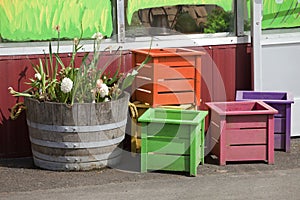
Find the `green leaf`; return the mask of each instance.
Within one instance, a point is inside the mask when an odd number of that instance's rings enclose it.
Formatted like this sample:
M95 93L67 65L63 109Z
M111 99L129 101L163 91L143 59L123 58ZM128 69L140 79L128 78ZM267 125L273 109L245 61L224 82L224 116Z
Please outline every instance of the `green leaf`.
M63 69L65 69L65 65L63 63L61 59L57 53L54 53L54 55L56 59L56 60L60 65L62 68Z
M111 77L110 81L108 81L107 85L111 85L116 82L118 81L119 77L118 77L120 70L120 66L121 68L120 64L119 66L115 72L113 76L114 77Z

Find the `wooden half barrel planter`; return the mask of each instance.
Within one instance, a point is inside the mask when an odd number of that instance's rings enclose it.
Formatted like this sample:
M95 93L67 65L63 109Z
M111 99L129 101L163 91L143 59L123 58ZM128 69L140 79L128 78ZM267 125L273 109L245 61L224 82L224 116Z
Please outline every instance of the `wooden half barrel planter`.
M197 176L197 168L200 163L204 165L204 132L205 118L208 113L207 111L185 110L168 109L158 108L149 108L138 120L141 124L141 135L142 139L141 154L141 172L146 172L150 170L160 170L175 171L188 172L192 176Z
M263 101L277 110L279 111L274 117L274 148L277 150L283 150L286 152L290 152L290 148L291 126L291 105L294 101L290 93L286 92L282 92L250 91L236 91L236 101L259 100Z
M35 165L41 168L52 170L67 171L96 169L115 165L120 162L122 150L121 144L125 136L125 130L127 119L128 106L129 98L129 94L125 92L119 99L113 101L98 103L76 103L71 106L66 104L50 102L40 102L36 99L28 98L25 99L27 121L32 150L33 157Z
M237 101L235 102L210 102L205 104L210 108L211 119L210 126L206 137L208 140L207 144L209 149L211 149L211 153L215 155L219 158L219 165L225 165L227 161L265 161L269 164L274 164L274 115L278 111L261 101Z

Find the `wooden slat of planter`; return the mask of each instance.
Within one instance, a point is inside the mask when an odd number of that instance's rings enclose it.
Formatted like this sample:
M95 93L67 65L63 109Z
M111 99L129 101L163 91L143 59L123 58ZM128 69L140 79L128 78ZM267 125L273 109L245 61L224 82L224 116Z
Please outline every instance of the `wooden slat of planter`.
M228 113L234 112L235 110L236 114L239 114L243 112L241 111L252 111L255 105L255 102L252 102L248 103L230 103L226 104L222 103L221 105L221 103L218 105L220 108Z
M149 90L149 92L152 92L153 90L153 81L148 79L146 79L143 77L137 76L135 81L136 83L137 88L143 89L145 90Z
M194 79L183 79L176 77L178 78L173 77L175 79L171 80L165 79L161 79L157 81L152 81L154 80L150 77L147 77L140 75L136 77L136 87L152 91L154 87L153 85L157 84L157 90L158 92L177 91L193 91L195 86L195 82ZM165 76L169 78L169 79L172 78L171 76Z
M154 59L154 60L158 59L156 60L161 64L169 66L194 66L195 64L195 58L194 56L184 57L175 56L173 57L159 57Z
M194 101L195 96L193 92L184 92L180 93L172 93L158 94L156 98L157 98L156 103L158 105L163 105L180 104L185 104L194 103L193 99ZM154 106L156 106L155 104Z
M140 64L146 59L147 55L148 54L132 54L136 56L135 57L134 64L135 62L137 66ZM152 58L150 59L148 63L152 63Z
M85 142L97 141L110 140L121 137L124 135L124 130L121 128L116 128L111 130L114 130L110 132L108 131L95 131L91 132L88 134L85 132L57 132L39 129L34 128L30 128L30 137L36 139L46 141L59 143L64 142L72 142L76 143Z
M156 122L163 122L181 124L191 124L198 125L198 123L197 122L191 123L190 119L191 120L194 120L196 116L194 111L186 112L179 113L175 111L177 110L171 110L175 112L171 112L171 111L166 112L165 109L161 109L163 108L156 110L154 117L155 115ZM177 108L179 108L178 106ZM167 107L166 109L168 109Z
M252 145L250 146L228 146L226 150L226 161L243 161L248 160L246 161L257 160L267 160L267 156L266 145Z
M285 104L271 103L267 103L279 112L273 116L277 117L285 117L286 115L286 108Z
M188 155L189 153L189 146L190 144L189 139L181 139L169 137L148 137L147 142L148 152L162 153L169 154L176 154L180 155L184 154Z
M147 135L151 137L152 136L160 137L158 136L164 137L179 138L183 139L187 139L190 137L188 133L190 132L190 126L180 124L182 125L178 126L178 124L168 124L161 122L163 123L152 123L148 130Z
M183 78L195 78L195 69L193 66L181 67L167 67L169 66L161 67L159 66L157 69L157 78L160 79L166 79Z
M150 103L148 104L153 105L153 93L152 95L151 91L148 90L148 91L138 89L135 91L135 95L139 97L138 100L145 103Z
M136 91L136 95L139 96L139 101L143 102L148 103L154 107L158 106L159 105L168 105L183 104L187 104L194 103L193 99L195 98L194 93L192 92L188 92L168 93L158 94L153 97L151 90L145 90L137 89ZM149 86L144 86L144 88L147 88Z
M209 128L206 134L206 138L205 142L206 148L206 155L212 151L212 153L218 156L219 156L220 148L216 149L216 146L218 146L219 148L219 142L218 142L220 137L220 115L219 115L213 110L211 110L210 115L210 121ZM215 144L217 144L218 143L218 145Z
M219 157L220 157L220 127L215 123L211 123L209 133L208 131L209 135L208 142L206 143L208 150L209 153L210 151L215 155Z
M233 129L250 128L263 128L267 127L267 115L242 115L240 116L227 116L226 130L227 129Z
M275 117L274 120L274 133L285 133L286 129L286 118L281 118Z
M251 116L256 115L263 115L276 114L278 111L273 108L265 103L261 101L248 101L244 102L240 101L236 101L234 102L219 102L213 103L215 102L207 103L207 104L210 108L215 110L221 115L244 115L242 116L249 115Z
M133 52L137 52L141 54L147 55L148 54L154 57L164 57L181 56L198 56L205 55L205 53L201 51L197 51L192 49L182 48L166 48L158 49L160 48L155 48L150 50L148 49L142 49L132 50Z
M152 77L153 79L153 66L151 65L145 64L143 68L140 69L142 70L139 70L138 76L146 77L151 79Z
M266 129L244 129L242 130L227 130L226 133L226 144L229 145L234 145L253 144L266 144L267 142L267 134Z
M190 157L188 156L184 156L168 155L152 154L148 154L147 159L147 169L150 170L162 170L181 171L189 171L190 169Z
M78 125L82 126L86 126L90 125L90 120L91 120L90 116L91 112L91 107L84 104L78 104L78 109L77 114L78 120L77 118L78 124ZM65 111L64 111L61 113L69 113ZM67 115L70 117L72 116ZM69 114L72 115L72 113ZM64 125L66 125L65 122Z
M185 63L184 65L180 65L181 61L182 63L182 58L178 58L180 62L175 62L175 60L172 60L171 63L175 63L173 64L177 63L177 65L167 65L169 63L168 62L158 62L153 64L153 63L150 65L155 66L155 69L156 67L158 71L161 68L167 68L165 69L170 68L191 68L189 67L195 68L193 67L195 66L190 63L186 63L190 61L183 59ZM156 59L155 61L161 61L157 59ZM166 65L165 63L166 63L167 63Z
M269 104L270 105L274 103L275 104L290 104L294 102L292 97L290 93L288 92L275 92L268 91L270 92L254 91L246 91L240 90L242 91L237 91L236 96L236 100L261 100Z
M170 92L185 91L189 91L193 92L194 90L194 80L192 79L182 79L180 80L163 80L158 82L157 85L157 91L160 92Z
M202 68L201 70L202 65L201 61L201 57L196 57L195 66L195 88L194 92L195 90L196 105L200 106L201 102L201 78L202 80L201 76L201 72Z
M76 152L74 149L70 149L54 148L50 150L49 151L49 147L42 146L34 144L31 144L32 148L35 152L38 152L43 155L53 156L54 157L50 160L53 160L58 157L86 157L90 156L90 160L96 159L91 156L92 155L108 154L111 153L118 148L118 144L111 145L106 147L96 148L88 148L76 149Z
M274 133L274 148L277 149L285 149L285 144L286 144L285 140L286 136L285 133Z
M268 131L267 136L268 134L267 151L267 158L268 164L274 164L274 115L268 115L268 129L267 129Z

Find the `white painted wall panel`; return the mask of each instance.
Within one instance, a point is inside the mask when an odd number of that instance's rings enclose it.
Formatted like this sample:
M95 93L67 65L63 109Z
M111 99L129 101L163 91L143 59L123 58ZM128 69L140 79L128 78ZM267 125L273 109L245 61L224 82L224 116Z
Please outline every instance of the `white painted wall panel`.
M256 79L256 81L261 81L260 85L263 91L286 91L291 92L294 97L295 102L292 106L292 120L291 124L292 128L291 133L292 136L300 136L300 37L294 37L294 41L291 43L280 43L277 38L271 38L267 36L264 36L262 48L262 60L261 77ZM284 33L280 39L284 42ZM275 39L277 42L274 42Z

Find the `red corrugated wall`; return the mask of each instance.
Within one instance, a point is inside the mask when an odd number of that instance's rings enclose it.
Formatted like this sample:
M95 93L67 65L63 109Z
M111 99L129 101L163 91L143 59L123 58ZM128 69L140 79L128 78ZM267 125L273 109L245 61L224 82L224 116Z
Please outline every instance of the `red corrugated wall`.
M200 109L209 110L205 104L206 102L217 101L235 101L235 93L237 89L251 90L251 48L250 44L245 43L245 44L221 45L213 45L201 47L193 47L193 49L198 50L202 50L206 52L206 54L202 59L202 67L201 72L202 76L201 89L201 100ZM206 130L208 127L209 121L207 118L206 123Z
M200 47L192 49L204 50L208 53L202 58L202 83L201 96L202 102L200 108L206 109L204 103L214 100L234 100L236 89L251 89L251 46L248 44L236 44L232 45L221 45ZM0 56L0 137L0 158L7 158L31 156L31 151L26 122L26 117L24 112L17 120L12 121L9 117L10 113L10 108L17 102L23 100L11 96L8 92L7 88L11 86L20 91L26 88L25 82L34 74L30 63L38 63L38 58L44 56ZM117 58L108 69L113 71L121 64L121 71L128 71L132 66L131 54L128 52L122 52L123 56L121 62ZM222 95L218 90L218 85L223 84L223 80L226 93L226 99L223 99ZM67 53L62 55L64 62L70 58ZM216 75L216 70L220 71L220 76ZM105 58L101 61L107 61L108 57ZM76 61L80 65L80 60Z
M10 158L31 156L31 150L26 121L26 116L24 111L16 120L10 120L10 109L18 102L22 102L24 98L18 98L11 96L8 92L8 87L12 87L18 91L24 91L28 86L23 82L28 82L30 77L34 76L34 72L32 68L32 64L38 64L39 58L43 58L43 55L31 55L29 56L0 56L0 130L0 158ZM111 59L106 56L102 57L100 64L104 65L105 61L112 61L108 68L110 70L114 72L121 63L121 72L131 69L131 63L130 54L127 52L122 52L123 56L121 61L118 59ZM61 57L64 63L68 63L70 56L69 54L61 54ZM80 65L82 56L80 54L75 64Z
M22 91L22 90L26 89L26 85L23 84L24 81L28 81L28 79L33 73L30 62L37 63L37 56L33 56L26 58L26 56L6 56L4 57L0 57L0 79L1 83L0 88L0 158L15 157L22 157L31 155L30 144L28 136L28 130L27 130L25 113L15 120L10 120L10 109L14 104L24 100L21 98L16 98L11 96L8 92L8 87L13 87L14 89Z

